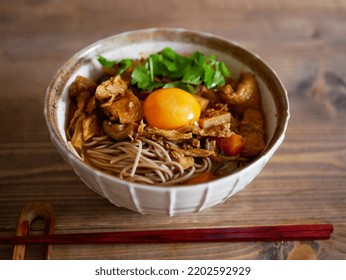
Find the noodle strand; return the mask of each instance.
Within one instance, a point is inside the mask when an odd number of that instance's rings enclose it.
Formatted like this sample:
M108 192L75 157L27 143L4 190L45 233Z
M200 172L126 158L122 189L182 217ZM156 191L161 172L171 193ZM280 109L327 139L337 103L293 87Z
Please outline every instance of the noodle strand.
M200 163L196 163L191 167L185 170L182 165L172 159L167 150L160 144L144 137L139 137L129 142L127 141L115 142L106 135L101 137L93 137L89 143L83 143L82 154L87 162L96 167L108 173L114 174L129 181L140 183L160 185L171 185L179 183L191 178L195 174L200 174L211 170L211 162L208 157L202 158Z

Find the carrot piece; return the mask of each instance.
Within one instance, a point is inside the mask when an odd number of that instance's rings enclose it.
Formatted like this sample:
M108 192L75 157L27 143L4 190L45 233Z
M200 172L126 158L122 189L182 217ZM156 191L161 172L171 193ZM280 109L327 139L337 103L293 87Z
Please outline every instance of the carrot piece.
M217 139L217 146L225 155L230 156L235 156L239 155L244 146L245 142L245 138L238 134L234 133L230 137L226 138L221 138Z
M186 181L185 184L197 184L207 182L212 180L216 178L212 173L208 172L201 174L197 176Z

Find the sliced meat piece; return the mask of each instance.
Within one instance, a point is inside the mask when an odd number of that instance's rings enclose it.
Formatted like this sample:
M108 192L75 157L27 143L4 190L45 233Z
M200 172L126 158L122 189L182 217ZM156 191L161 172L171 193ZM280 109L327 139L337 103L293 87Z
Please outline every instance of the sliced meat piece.
M71 141L72 146L78 151L76 152L80 152L82 148L83 138L83 120L85 119L85 115L83 113L78 119L76 123L73 135Z
M265 147L264 130L264 120L263 115L260 111L256 110L247 110L244 114L243 118L240 125L239 134L245 138L245 143L243 148L241 152L241 156L248 157L255 157L259 155L263 151Z
M204 129L196 127L192 127L192 130L194 134L201 136L205 136L221 138L226 138L231 136L233 132L231 131L230 127L230 123L222 123L222 124L208 128L209 129Z
M95 91L97 87L97 84L92 80L88 78L81 76L77 76L74 82L70 85L69 89L69 93L70 97L72 97L76 96L82 92L87 91L93 94Z
M92 138L92 137L98 133L98 118L96 114L94 114L87 116L83 121L82 125L83 133L83 141L87 141Z
M222 101L220 94L214 90L207 89L205 86L201 86L199 90L195 94L203 97L204 98L208 99L212 104L221 103Z
M254 74L246 72L243 72L241 75L236 91L234 91L231 85L227 84L219 89L220 98L230 106L231 110L239 114L243 114L247 109L254 109L259 110L261 107L261 101L257 82Z
M137 123L141 121L143 117L143 110L142 105L138 98L134 95L132 91L128 90L125 95L113 102L109 105L104 107L104 111L113 121L118 120L122 124Z
M193 166L194 164L194 158L190 156L186 156L183 154L179 152L174 150L175 151L170 151L170 154L174 161L178 162L183 168L185 170Z
M75 129L76 125L77 122L81 115L84 115L84 110L90 99L91 94L87 91L82 91L84 92L79 93L76 97L77 108L69 124L68 130L69 130L71 134L72 134Z
M111 78L101 83L96 89L95 95L98 100L105 103L101 104L101 107L105 107L111 105L112 103L115 99L125 95L126 89L127 91L127 86L126 82L122 80L120 75Z
M153 136L160 136L165 138L168 140L175 141L182 140L191 139L193 136L191 132L191 128L190 126L186 126L182 128L178 129L171 130L167 130L155 128L148 125L146 125L142 122L139 127L138 132L139 134L144 136L150 139L153 139Z
M176 151L186 156L199 157L203 157L214 156L216 155L214 151L209 151L205 149L201 149L197 148L193 149L187 149L187 150L179 148L179 147L171 145L167 145L167 148L171 150Z
M89 114L96 110L97 108L97 101L95 96L93 95L89 100L86 105L84 111L85 109L85 112L89 113Z

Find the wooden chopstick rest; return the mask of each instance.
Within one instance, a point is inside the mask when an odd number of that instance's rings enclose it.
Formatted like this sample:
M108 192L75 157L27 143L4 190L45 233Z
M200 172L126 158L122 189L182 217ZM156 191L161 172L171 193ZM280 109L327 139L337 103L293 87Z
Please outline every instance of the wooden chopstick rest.
M55 221L55 212L53 207L49 203L43 202L33 202L26 205L22 210L19 217L16 232L16 237L25 237L29 236L31 225L34 220L40 218L44 220L45 225L44 232L44 236L52 235L54 233ZM24 260L26 251L26 244L16 244L13 249L12 260ZM52 244L45 244L43 248L43 252L42 259L50 259L52 250Z

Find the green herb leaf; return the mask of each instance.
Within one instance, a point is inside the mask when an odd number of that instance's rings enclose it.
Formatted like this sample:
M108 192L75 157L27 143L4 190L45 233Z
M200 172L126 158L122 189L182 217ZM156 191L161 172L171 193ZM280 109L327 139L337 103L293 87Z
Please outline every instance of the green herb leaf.
M97 59L102 66L109 69L112 69L114 66L116 64L120 66L119 70L117 74L121 74L128 68L132 65L132 60L130 59L114 60L110 60L102 56L98 56Z
M118 74L121 75L125 70L126 72L126 69L132 66L132 60L130 59L124 59L120 60L117 64L118 64L122 65L119 70Z
M204 66L206 62L206 58L205 55L197 51L192 55L193 62L201 67L205 67Z
M98 62L104 67L110 69L114 66L113 65L117 63L117 61L115 60L109 60L101 55L97 57Z
M188 89L189 92L194 92L193 87L194 86L204 83L209 90L225 84L225 77L230 77L230 72L225 64L222 62L217 61L215 55L212 54L207 57L203 54L197 51L190 56L183 56L176 53L173 49L167 47L158 53L149 55L143 64L138 64L131 74L131 84L136 85L139 89L150 90L161 86L165 86L165 84L156 82L154 77L170 79L172 82L167 84L167 87L174 85ZM98 60L104 67L111 68L116 64L120 67L119 74L123 73L132 63L130 59L124 59L119 61L115 60L109 60L99 55Z
M151 82L150 84L146 89L146 90L151 91L155 90L154 89L163 87L165 85L164 83L160 83L153 81L155 82Z
M163 49L160 53L161 53L163 57L168 58L170 60L174 61L178 55L176 52L169 47L167 47Z
M166 83L163 87L164 88L179 88L188 92L192 94L194 93L194 88L193 86L189 84L185 84L181 82L177 81L175 82Z
M136 66L131 75L131 84L137 84L137 86L141 89L145 89L149 87L151 83L151 75L149 70L144 66L140 64Z
M202 83L203 69L199 67L193 67L195 68L190 68L186 70L182 79L182 82L188 84L196 85L200 85Z
M156 88L161 87L165 84L159 83L151 80L151 75L150 70L146 67L140 64L133 70L131 77L131 84L137 84L138 88L151 91Z
M220 62L220 69L223 75L228 78L229 77L231 76L230 72L225 64L226 63Z

